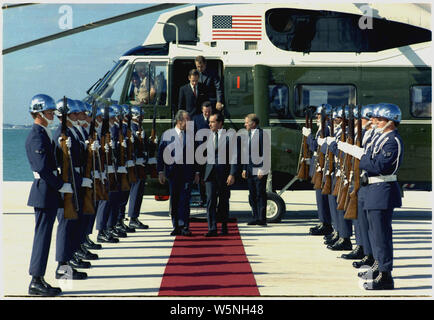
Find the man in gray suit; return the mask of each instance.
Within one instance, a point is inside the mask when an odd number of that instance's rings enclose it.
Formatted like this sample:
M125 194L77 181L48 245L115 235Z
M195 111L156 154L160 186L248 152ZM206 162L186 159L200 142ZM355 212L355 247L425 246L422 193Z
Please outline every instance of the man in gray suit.
M224 118L221 113L212 114L209 122L211 134L207 142L208 146L207 162L205 166L204 176L207 198L207 206L208 232L204 235L207 237L213 237L218 235L217 230L216 207L222 219L222 229L221 234L224 235L228 234L227 223L229 216L229 208L230 186L234 184L237 167L236 161L230 159L236 159L236 154L233 156L230 151L231 149L231 139L223 129ZM215 154L209 154L210 151Z

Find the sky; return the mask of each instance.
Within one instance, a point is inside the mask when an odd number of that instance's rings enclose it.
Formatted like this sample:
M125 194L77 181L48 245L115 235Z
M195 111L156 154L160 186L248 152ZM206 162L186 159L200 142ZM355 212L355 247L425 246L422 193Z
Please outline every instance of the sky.
M86 95L86 90L108 71L123 53L143 43L162 11L144 16L137 17L59 39L7 54L2 56L2 123L17 124L31 124L32 120L28 113L29 103L34 95L41 93L47 94L57 101L65 95L73 99L83 99ZM112 3L98 4L72 3L52 3L40 4L2 10L2 49L63 31L59 25L59 21L65 25L67 21L72 21L72 29L85 24L132 11L138 10L158 3L155 1L151 3L129 4L116 4ZM64 20L67 11L59 11L63 5L69 5L72 19Z

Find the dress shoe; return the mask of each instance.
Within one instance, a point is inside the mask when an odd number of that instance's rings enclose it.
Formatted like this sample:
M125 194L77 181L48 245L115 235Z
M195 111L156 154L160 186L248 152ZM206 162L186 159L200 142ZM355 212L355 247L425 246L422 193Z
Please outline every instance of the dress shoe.
M149 226L142 223L136 218L131 218L129 225L130 228L141 229L148 229L149 227Z
M311 233L322 227L323 223L319 223L319 224L315 226L310 228L309 231L309 233Z
M342 254L340 258L352 260L357 259L362 259L364 256L363 247L359 245L357 245L350 253L346 254Z
M364 257L363 258L363 259L359 261L354 262L352 263L353 267L358 269L362 267L363 266L370 267L374 264L375 260L373 256L372 255L368 255Z
M56 287L52 287L47 283L46 283L44 279L41 275L40 277L33 277L29 286L29 287L28 291L29 295L48 296L56 296L60 294L62 292L60 288Z
M183 234L182 233L181 229L177 228L176 228L169 234L173 236L179 235Z
M106 234L104 231L100 231L97 237L97 241L99 242L106 243L118 243L120 239L112 237L110 234Z
M332 236L327 237L327 238L324 242L324 244L332 246L334 244L339 240L339 236L338 232L334 232L330 235Z
M258 221L256 220L252 220L248 222L247 225L257 225Z
M185 236L192 236L191 230L190 232L188 229L184 229L183 231L182 229L182 235Z
M352 244L350 238L341 238L332 245L327 246L327 248L333 251L337 251L352 250Z
M111 228L109 231L109 232L112 237L121 238L125 238L127 237L127 233L115 228Z
M311 230L310 234L313 235L328 235L332 233L333 231L333 229L331 225L329 224L325 224L325 222L322 226L317 229L315 229Z
M91 267L91 263L87 261L84 261L78 258L74 255L72 259L67 262L68 265L75 268L89 268Z
M389 290L394 289L394 282L390 272L379 272L378 276L370 283L366 282L363 285L366 290Z
M99 244L94 243L89 237L87 234L85 242L82 244L84 245L86 249L93 250L98 250L102 248L103 247Z
M127 233L131 233L135 232L135 229L130 227L126 226L122 220L115 225L115 229L122 232Z
M87 278L87 273L83 272L80 272L68 265L59 265L57 269L55 275L56 279L62 279L79 280L83 280Z
M214 237L218 236L218 234L216 230L211 230L204 234L205 237Z
M96 260L98 259L98 255L92 253L86 249L83 249L82 247L74 253L77 258L84 260Z
M366 271L360 272L358 273L358 277L364 279L364 280L368 280L377 278L380 272L379 271L378 266L378 262L375 260L374 264Z

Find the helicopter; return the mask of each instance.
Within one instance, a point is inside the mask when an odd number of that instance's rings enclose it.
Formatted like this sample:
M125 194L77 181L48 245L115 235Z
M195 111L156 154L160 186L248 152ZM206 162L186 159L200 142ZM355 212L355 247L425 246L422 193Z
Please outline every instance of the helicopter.
M133 17L164 10L143 43L126 51L108 72L90 87L82 101L134 105L139 105L144 112L143 127L146 132L156 131L158 136L173 125L173 117L177 109L179 88L187 82L188 70L195 68L194 60L199 54L207 58L207 67L216 71L224 85L224 110L227 120L224 126L238 129L243 124L245 115L255 112L261 120L261 127L271 130L271 170L267 183L267 222L279 222L287 210L281 195L287 190L313 189L310 182L298 180L297 173L302 138L301 129L305 124L304 112L306 107L327 103L333 106L354 105L388 102L399 105L402 111L402 120L399 129L406 148L398 179L402 189L418 188L431 191L431 70L430 59L431 37L430 23L431 17L430 6L410 3L402 4L302 3L226 4L195 4L178 8L179 4L161 4L76 28L3 50L5 54L34 45ZM134 77L138 74L148 75L154 82L154 87L148 84L147 95L138 102L131 93L134 88ZM156 177L147 179L145 195L168 195L167 187L160 186ZM243 189L243 181L236 185ZM149 161L155 164L155 155Z

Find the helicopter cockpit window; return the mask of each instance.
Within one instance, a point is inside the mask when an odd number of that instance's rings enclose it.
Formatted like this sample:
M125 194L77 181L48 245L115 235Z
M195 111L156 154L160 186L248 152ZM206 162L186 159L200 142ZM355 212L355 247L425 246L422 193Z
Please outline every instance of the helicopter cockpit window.
M135 64L131 77L127 100L133 105L144 105L148 104L167 105L167 64L164 62L139 62Z
M268 85L269 93L269 102L270 100L269 109L269 114L271 118L285 118L288 113L288 99L289 95L288 92L288 88L286 85L278 84Z
M327 103L334 107L351 104L356 105L356 87L353 85L297 85L295 89L295 108L296 106L295 114L300 117L303 116L304 107L309 105L316 106Z
M432 93L432 86L412 86L411 89L411 114L415 117L431 117Z
M117 68L110 74L106 83L101 86L101 88L97 90L97 95L98 93L100 99L108 101L111 103L119 103L121 99L122 94L125 83L128 68L129 68L130 64L125 61L124 63L120 64L118 68Z

